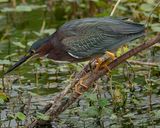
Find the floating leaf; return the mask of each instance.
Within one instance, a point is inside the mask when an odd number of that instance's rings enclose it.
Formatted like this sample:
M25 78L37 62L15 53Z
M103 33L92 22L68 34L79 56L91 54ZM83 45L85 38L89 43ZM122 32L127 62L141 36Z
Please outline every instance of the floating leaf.
M49 35L53 34L56 30L55 28L50 28L52 29L46 29L41 33L49 34Z
M32 41L30 41L26 44L29 46L31 46L36 40Z
M36 31L33 31L33 33L37 36L41 37L41 36L44 34Z
M140 9L144 11L149 12L153 10L153 5L149 4L142 4L140 7Z
M0 0L0 2L8 2L8 0Z
M7 117L9 120L15 119L15 116L12 114L8 114Z
M112 109L108 108L109 107L104 107L101 112L101 116L111 115L113 113Z
M36 116L38 119L45 120L45 121L49 120L49 116L46 115L42 113L37 112L37 115Z
M133 113L129 113L123 116L124 117L131 117L129 118L133 117L132 118L136 115Z
M17 112L15 115L16 119L21 120L19 121L24 121L26 118L26 116L21 112Z
M30 5L30 6L33 10L42 8L46 8L46 5Z
M66 0L69 2L75 2L75 0Z
M3 85L1 83L0 85L0 89L3 89Z
M4 92L0 92L0 99L2 99L4 101L8 101L9 99L9 98Z
M155 23L151 25L151 29L155 32L160 32L160 23Z
M99 115L97 107L93 106L89 107L86 111L87 115L90 117L97 117Z
M146 0L144 1L150 4L155 4L155 0Z
M0 64L3 65L3 64L6 65L10 65L11 64L10 60L0 60Z
M12 53L6 56L5 55L5 59L10 58L17 55L19 53Z
M1 15L0 16L0 24L1 28L0 26L0 31L4 30L6 26L5 27L6 23L6 17Z
M3 105L5 103L3 99L0 98L0 104Z
M6 7L2 9L1 8L1 12L13 12L17 10L14 8L10 8Z
M154 112L156 118L160 118L160 110L157 111L156 109Z
M100 107L105 107L108 103L107 99L105 98L102 98L99 100L98 101Z
M14 45L22 48L25 48L25 44L24 46L21 42L12 42Z
M28 12L32 11L32 8L30 6L24 5L18 5L20 6L16 6L16 11L19 12Z
M86 92L84 96L90 101L97 101L97 94L95 93L91 94L87 93Z
M90 0L94 2L99 2L99 0Z
M145 12L144 11L144 15L147 17L148 17L158 18L158 15L152 13L152 15L149 14L151 13Z
M114 120L117 119L117 115L113 114L110 116L110 119Z
M31 12L33 10L41 8L45 8L47 6L43 5L20 5L16 6L16 8L12 8L6 7L2 9L1 8L1 12Z
M125 7L120 5L117 7L119 10L125 11L129 10Z

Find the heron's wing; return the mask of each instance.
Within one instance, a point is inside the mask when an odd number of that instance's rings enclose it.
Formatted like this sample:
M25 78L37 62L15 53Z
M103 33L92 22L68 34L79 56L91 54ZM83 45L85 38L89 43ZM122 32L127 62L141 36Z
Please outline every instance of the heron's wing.
M141 36L145 28L141 25L124 21L117 19L119 20L107 19L108 20L100 19L102 20L96 19L86 19L86 22L85 20L81 21L75 21L69 24L68 25L68 28L62 30L65 30L64 34L65 34L64 38L62 41L66 48L66 51L72 56L76 58L85 58L96 55L101 54L102 54L107 50L111 51L117 48L124 43L128 41L132 40ZM65 24L62 28L67 26Z
M100 54L102 54L107 50L113 49L112 48L116 41L115 38L110 37L102 34L96 34L98 35L83 36L75 37L77 36L69 37L63 40L65 42L65 46L68 53L70 55L75 58L88 58L88 57Z
M94 32L99 29L108 34L114 35L119 34L135 34L144 31L144 25L139 24L124 20L121 18L116 18L116 19L111 17L107 17L105 18L87 18L75 20L73 20L69 22L64 24L60 29L63 29L64 32L68 33L68 35L73 34L82 33L80 34Z

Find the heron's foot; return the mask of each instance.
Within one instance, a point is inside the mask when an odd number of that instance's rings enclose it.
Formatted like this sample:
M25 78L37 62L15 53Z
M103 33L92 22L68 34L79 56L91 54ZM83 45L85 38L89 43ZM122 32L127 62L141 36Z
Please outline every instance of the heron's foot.
M112 62L108 60L104 63L103 63L101 67L102 67L109 71L110 72L111 72L110 68L107 66ZM113 60L117 59L116 58L115 54L111 52L106 51L106 55L108 56Z
M108 56L113 60L117 59L116 58L115 54L111 52L106 51L106 55Z
M108 62L105 63L100 67L104 68L110 72L111 72L111 70L108 66Z
M111 63L110 62L109 60L105 62L105 65L104 62L101 60L103 59L97 58L96 59L96 63L97 61L95 71L96 73L101 67L104 68L105 68L110 71L109 67L107 66ZM107 51L104 53L110 58L112 59L110 60L115 60L116 58L115 54L111 52Z
M111 71L108 66L110 63L110 61L108 60L105 62L104 62L99 58L96 59L97 62L95 70L95 72L99 72L97 71L101 68L104 68L110 72Z
M80 79L75 86L75 92L80 95L82 95L82 93L80 91L81 85L85 90L88 89L88 88L89 87L84 84L83 83L84 79L86 79L86 77L84 77Z
M96 58L96 63L95 72L97 72L100 68L103 62L100 58Z

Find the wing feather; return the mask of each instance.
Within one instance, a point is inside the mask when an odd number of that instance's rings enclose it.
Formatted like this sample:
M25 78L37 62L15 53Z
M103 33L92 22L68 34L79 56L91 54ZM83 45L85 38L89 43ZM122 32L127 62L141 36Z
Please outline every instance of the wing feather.
M85 19L79 20L75 20L63 25L60 29L59 31L63 33L64 37L61 42L66 48L66 52L73 57L80 58L85 58L96 55L101 54L102 54L107 50L112 51L112 50L117 48L128 41L130 41L143 35L144 31L144 26L142 25L126 21L120 20L122 19L104 18L87 18Z

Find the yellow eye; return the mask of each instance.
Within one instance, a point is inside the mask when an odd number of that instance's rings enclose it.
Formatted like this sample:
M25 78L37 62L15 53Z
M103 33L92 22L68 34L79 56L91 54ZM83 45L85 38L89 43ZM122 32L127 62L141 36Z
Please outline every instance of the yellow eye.
M33 54L36 52L33 48L31 51L32 55Z

